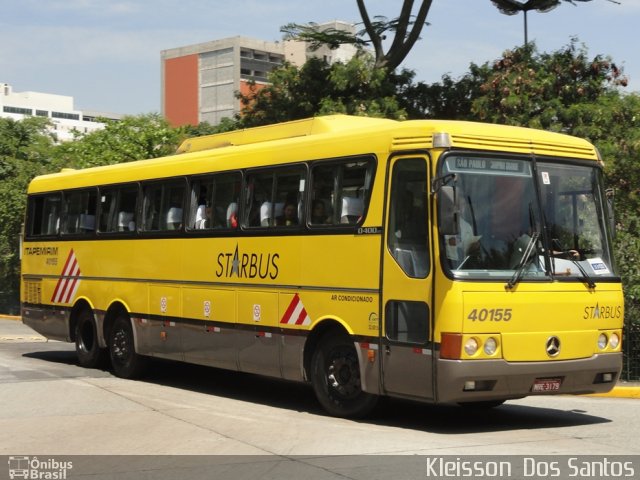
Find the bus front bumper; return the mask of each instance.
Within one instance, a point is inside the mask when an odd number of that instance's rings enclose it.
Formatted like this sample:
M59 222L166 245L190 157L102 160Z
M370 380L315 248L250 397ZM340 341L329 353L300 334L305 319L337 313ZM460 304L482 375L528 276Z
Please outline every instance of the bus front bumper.
M608 353L596 355L586 359L540 362L508 362L504 360L447 360L439 359L437 367L437 403L457 403L511 399L534 395L606 393L615 386L622 368L622 353Z

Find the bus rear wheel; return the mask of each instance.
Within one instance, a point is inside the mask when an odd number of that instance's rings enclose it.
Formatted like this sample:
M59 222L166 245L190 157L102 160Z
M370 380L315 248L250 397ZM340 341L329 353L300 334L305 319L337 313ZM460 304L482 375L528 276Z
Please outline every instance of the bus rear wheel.
M75 346L79 364L83 367L88 368L96 368L105 365L107 358L107 350L99 347L97 329L93 314L89 308L84 308L79 312L75 327Z
M323 336L314 352L311 362L311 380L314 391L320 403L329 414L339 417L360 418L370 413L374 408L378 400L377 396L363 391L361 386L359 362L354 345L348 335L336 332Z
M115 374L119 377L129 379L138 378L143 375L147 365L147 358L136 353L132 326L129 316L121 312L115 320L109 334L109 350L112 367Z

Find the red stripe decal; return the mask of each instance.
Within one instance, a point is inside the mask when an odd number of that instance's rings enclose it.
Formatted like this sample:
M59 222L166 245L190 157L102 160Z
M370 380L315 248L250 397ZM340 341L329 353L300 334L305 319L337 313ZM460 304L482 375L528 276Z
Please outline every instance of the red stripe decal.
M288 323L291 316L293 312L298 304L300 300L298 294L296 293L293 298L288 307L282 318L280 323Z

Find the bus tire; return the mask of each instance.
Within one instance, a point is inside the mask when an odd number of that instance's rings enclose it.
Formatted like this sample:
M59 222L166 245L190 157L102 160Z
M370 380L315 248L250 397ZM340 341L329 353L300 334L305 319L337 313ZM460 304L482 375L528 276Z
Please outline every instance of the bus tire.
M109 351L112 367L115 375L121 378L132 379L142 377L146 368L148 359L136 353L132 326L129 316L125 313L119 313L114 322L110 330L109 337Z
M105 365L107 358L107 349L100 348L98 340L97 329L92 311L88 308L82 308L78 314L77 320L75 326L75 346L79 364L85 368L97 368Z
M311 381L315 394L323 408L333 416L349 418L360 418L365 416L373 410L378 400L378 396L364 392L361 388L360 373L358 358L354 345L349 336L340 332L331 332L321 338L319 343L313 354L311 362Z

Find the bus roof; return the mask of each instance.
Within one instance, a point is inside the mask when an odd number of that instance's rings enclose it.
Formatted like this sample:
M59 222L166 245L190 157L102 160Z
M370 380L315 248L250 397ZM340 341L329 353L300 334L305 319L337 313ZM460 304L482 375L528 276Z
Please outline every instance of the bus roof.
M72 188L94 185L98 178L101 184L106 184L190 174L204 173L211 170L210 160L216 160L216 168L221 170L262 166L273 164L369 153L394 152L435 148L454 148L565 157L596 161L600 158L594 146L585 140L562 134L520 127L457 121L423 120L398 121L386 119L340 115L330 115L266 126L186 139L178 149L178 155L79 170L65 169L58 173L37 177L29 186L29 193L50 191L62 188ZM276 148L286 149L288 155L269 155L258 158L257 154L266 149L272 151Z
M186 139L178 148L177 153L186 153L231 146L237 146L291 138L338 132L382 126L392 127L397 121L386 119L367 117L357 117L345 115L328 115L252 128Z

